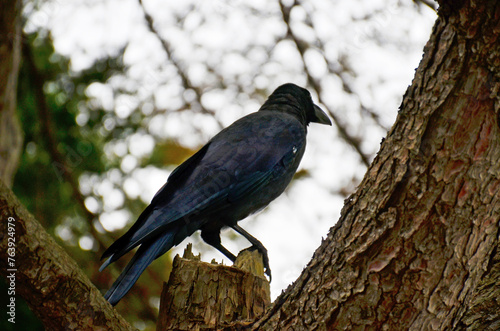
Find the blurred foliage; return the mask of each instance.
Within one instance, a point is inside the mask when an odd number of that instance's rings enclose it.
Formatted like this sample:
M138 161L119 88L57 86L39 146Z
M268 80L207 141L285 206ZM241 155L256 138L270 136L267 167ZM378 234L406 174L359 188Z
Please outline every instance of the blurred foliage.
M156 144L155 148L149 160L148 159L148 164L160 167L167 165L177 165L183 162L197 151L186 147L181 145L175 141L171 140L166 140L166 141Z
M108 157L104 151L106 144L126 137L140 128L140 121L120 121L115 114L95 105L86 93L87 87L94 83L104 83L112 76L123 72L122 52L115 56L99 60L89 69L76 73L71 71L69 61L55 52L50 36L41 32L25 36L23 47L29 47L23 53L22 66L20 70L18 88L18 111L24 132L24 149L14 184L13 189L18 198L78 263L99 289L108 289L125 264L121 262L101 273L97 270L101 264L100 256L106 247L123 233L124 229L115 234L106 233L99 225L99 211L93 214L75 199L73 185L66 180L63 172L68 172L76 184L80 183L82 175L97 177L97 181L109 177L109 172L118 173L120 181L128 177L120 169L120 158ZM154 328L156 312L146 298L161 292L162 280L166 279L170 270L170 258L167 254L149 268L139 282L148 286L135 286L133 290L140 294L127 296L118 309L127 320L142 328ZM143 159L142 164L154 164L160 166L176 164L189 156L193 151L169 140L156 146L150 158ZM18 319L22 321L24 330L34 330L43 329L38 321L25 304L18 304ZM126 199L122 207L130 212L132 222L146 205L139 199ZM49 127L57 144L56 151L64 158L62 164L56 161L49 145L51 141L43 129L44 124ZM92 249L82 249L80 242L83 237L92 238ZM40 102L45 102L49 112L48 123L44 123ZM101 196L91 189L82 199L92 197L103 204ZM116 124L112 130L106 130L103 123L111 117ZM37 99L37 90L43 88L44 101ZM88 116L79 124L77 118L82 113ZM117 189L122 190L121 183L115 183ZM78 186L76 192L83 194Z
M5 331L17 331L21 330L40 331L44 330L42 323L36 318L29 308L25 300L19 296L15 296L15 324L8 321L9 315L4 315L0 320L0 330ZM8 289L7 283L3 277L0 283L0 293L7 293ZM1 303L2 307L6 307L8 303L10 296L3 295L4 298Z
M19 76L18 91L18 109L24 132L24 150L19 169L15 178L14 191L26 207L36 215L38 219L47 229L52 231L64 215L76 215L82 212L75 205L71 195L71 189L68 184L62 180L60 165L54 161L48 151L47 140L42 133L39 109L35 94L35 82L24 57ZM91 82L100 77L96 73L90 72L79 77L70 77L68 65L68 60L56 55L49 37L44 38L37 35L29 35L22 47L30 47L33 60L44 82L45 97L50 113L56 139L58 143L57 149L65 156L72 175L77 178L84 171L103 172L104 168L102 154L102 142L94 137L86 136L78 127L75 121L79 103L85 100L83 84ZM100 78L104 78L101 73Z

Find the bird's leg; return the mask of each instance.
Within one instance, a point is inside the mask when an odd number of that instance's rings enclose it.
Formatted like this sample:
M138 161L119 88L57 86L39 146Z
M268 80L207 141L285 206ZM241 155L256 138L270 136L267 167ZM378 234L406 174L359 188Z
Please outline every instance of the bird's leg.
M263 258L263 262L265 270L265 272L269 277L270 282L272 278L269 264L269 260L267 250L261 242L257 239L251 235L237 224L231 226L232 228L246 238L261 254Z
M208 244L212 246L218 250L233 262L236 260L236 256L233 254L228 250L221 244L220 233L219 231L218 233L205 231L202 230L201 235L202 239Z

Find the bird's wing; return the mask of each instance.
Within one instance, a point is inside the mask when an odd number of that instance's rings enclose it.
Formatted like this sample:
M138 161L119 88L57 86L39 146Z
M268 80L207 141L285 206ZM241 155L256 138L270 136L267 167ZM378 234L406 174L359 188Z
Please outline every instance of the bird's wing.
M229 201L236 201L257 192L275 178L279 178L284 173L298 160L299 162L302 155L303 149L305 146L305 141L300 142L295 142L292 144L283 144L279 145L280 148L273 147L272 153L276 157L263 157L263 159L267 159L267 165L248 173L237 180L234 185L230 188L228 196ZM295 174L295 168L293 172Z
M114 255L110 263L141 243L156 236L174 226L184 235L179 235L174 244L180 241L202 226L199 222L204 216L230 207L231 203L256 192L268 184L273 176L279 176L296 157L301 157L305 144L305 130L299 122L290 116L272 112L257 112L241 119L215 136L207 145L177 168L170 176L167 182L154 197L151 204L143 213L129 231L106 251L103 257Z
M101 259L114 255L112 260L110 259L100 268L103 269L108 265L116 260L131 249L137 246L136 240L131 240L135 233L143 231L139 230L148 226L147 221L150 220L149 223L159 217L165 222L179 217L175 210L169 210L159 211L157 207L168 203L168 199L172 196L177 186L181 186L183 181L188 178L191 173L196 167L207 151L209 144L206 145L180 165L171 173L167 181L154 196L151 202L141 214L137 220L127 232L110 246L103 254Z

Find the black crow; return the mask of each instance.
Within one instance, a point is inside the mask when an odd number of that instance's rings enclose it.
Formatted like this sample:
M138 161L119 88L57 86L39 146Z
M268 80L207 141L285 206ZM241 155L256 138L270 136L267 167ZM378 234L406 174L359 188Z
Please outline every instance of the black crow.
M175 169L133 226L104 252L102 258L110 257L101 267L100 271L140 244L136 253L104 297L114 306L125 295L150 263L199 229L203 240L217 249L234 262L235 256L221 245L220 232L223 227L230 227L245 237L262 254L267 275L271 277L267 252L262 243L241 228L237 222L265 207L285 190L296 171L305 150L307 126L311 122L331 125L329 118L319 107L314 104L308 91L293 84L286 84L277 88L258 111L238 120L215 136L200 150Z

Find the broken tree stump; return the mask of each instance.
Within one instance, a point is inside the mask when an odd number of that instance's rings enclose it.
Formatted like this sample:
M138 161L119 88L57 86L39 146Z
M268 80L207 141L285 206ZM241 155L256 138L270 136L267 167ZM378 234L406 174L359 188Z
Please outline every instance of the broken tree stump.
M213 329L240 329L250 324L265 312L270 303L270 286L268 281L264 276L264 271L261 254L256 251L243 250L238 256L233 266L224 266L214 262L208 263L200 261L200 255L194 256L191 251L191 246L189 243L182 258L178 255L174 258L172 270L168 283L164 283L160 303L160 309L157 330L190 330Z

